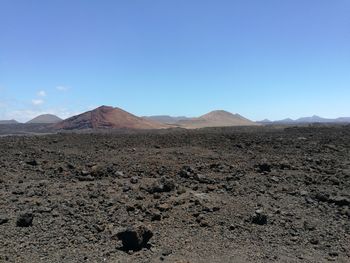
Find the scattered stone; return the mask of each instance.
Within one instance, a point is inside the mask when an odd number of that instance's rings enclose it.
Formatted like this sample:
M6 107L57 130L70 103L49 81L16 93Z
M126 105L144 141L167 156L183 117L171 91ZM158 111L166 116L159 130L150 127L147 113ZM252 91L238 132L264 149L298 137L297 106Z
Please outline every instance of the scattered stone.
M199 216L195 215L194 215L196 218L196 222L199 223L200 226L203 227L208 227L209 225L209 224L204 215L202 214L197 215Z
M350 204L350 199L346 197L338 196L334 197L329 198L329 202L336 204L334 205L343 206L349 206Z
M16 225L19 227L28 227L32 226L33 219L34 217L32 213L30 212L26 212L21 214L17 217Z
M73 164L69 163L67 163L67 168L70 169L75 169L75 166Z
M207 187L207 191L210 192L215 190L218 188L214 185L208 185Z
M129 186L131 185L125 184L124 186L123 184L122 190L123 192L127 192L133 189Z
M0 215L0 225L7 223L9 220L9 218L8 217L4 215Z
M79 176L76 178L80 181L93 181L96 179L94 177L89 174L89 175L83 176Z
M26 161L27 164L33 166L37 166L38 164L38 162L34 159L32 160Z
M98 233L99 231L99 233L104 231L105 230L105 226L102 224L95 224L93 227L95 228Z
M270 179L272 182L277 183L279 182L279 180L276 176L272 176Z
M133 184L137 184L138 182L138 177L134 176L135 177L131 177L130 182Z
M318 192L317 194L316 192L315 199L318 201L324 202L328 202L329 200L330 195L327 193L322 192Z
M160 221L162 217L161 215L162 214L156 211L152 213L151 214L151 221Z
M194 173L194 169L192 167L188 166L183 166L179 173L179 176L184 178L188 178L192 176Z
M291 169L291 166L288 160L282 160L279 165L280 167L280 169L285 170Z
M267 223L267 215L263 213L263 210L259 209L260 210L256 210L252 217L251 222L252 220L252 223L260 225L266 225Z
M162 177L162 178L150 186L147 190L150 193L156 193L169 192L175 189L176 186L174 181L171 179L164 177Z
M161 252L162 256L166 256L165 257L170 255L171 253L172 255L172 250L170 249L163 249L162 254Z
M198 181L200 183L210 184L214 183L214 180L202 174L196 174L194 177L194 179Z
M158 209L162 212L163 212L167 211L171 209L171 206L169 204L165 203L163 204L161 204L157 206Z
M126 228L119 232L117 234L118 239L122 241L123 247L121 248L125 251L138 251L142 249L143 248L148 248L147 244L149 240L153 237L153 232L145 226L143 225L137 225L139 226L134 226Z
M312 231L316 229L316 222L310 221L304 221L304 229L307 230Z
M91 167L91 175L96 176L94 177L99 177L103 176L105 171L104 172L104 167L103 167L99 165L95 165Z
M123 177L124 175L125 174L121 171L116 171L115 174L116 177Z
M339 253L335 251L331 251L330 253L329 251L329 256L333 257L337 257L339 254Z
M314 245L318 245L319 244L319 240L315 237L314 237L310 239L310 243Z
M294 236L289 239L293 242L299 241L298 240L300 239L296 236Z
M175 189L176 186L174 180L164 177L161 178L161 183L163 186L163 191L165 192L169 192Z
M303 190L300 191L300 196L307 196L308 194L308 192Z
M257 171L261 173L267 173L271 172L271 165L265 162L263 162L257 165Z
M90 172L86 170L82 170L81 173L82 176L86 176L90 175Z

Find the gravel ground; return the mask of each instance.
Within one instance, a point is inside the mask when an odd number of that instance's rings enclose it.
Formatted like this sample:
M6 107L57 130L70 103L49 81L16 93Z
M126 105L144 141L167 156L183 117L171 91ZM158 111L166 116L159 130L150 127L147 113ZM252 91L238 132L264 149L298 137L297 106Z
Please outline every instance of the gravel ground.
M59 134L35 136L9 136L0 138L0 262L204 262L350 262L350 126L322 127L263 128L222 128L191 131L174 130L117 134Z

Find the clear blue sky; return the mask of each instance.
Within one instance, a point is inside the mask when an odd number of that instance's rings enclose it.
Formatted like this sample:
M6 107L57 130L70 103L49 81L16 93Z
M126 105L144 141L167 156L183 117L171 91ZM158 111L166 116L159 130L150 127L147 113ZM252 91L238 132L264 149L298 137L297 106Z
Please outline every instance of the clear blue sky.
M315 114L327 117L350 116L350 0L137 0L0 0L0 119L13 118L23 121L39 113L50 112L65 117L103 104L117 106L137 115L148 115L163 114L197 116L214 109L222 109L241 114L253 120L307 116Z

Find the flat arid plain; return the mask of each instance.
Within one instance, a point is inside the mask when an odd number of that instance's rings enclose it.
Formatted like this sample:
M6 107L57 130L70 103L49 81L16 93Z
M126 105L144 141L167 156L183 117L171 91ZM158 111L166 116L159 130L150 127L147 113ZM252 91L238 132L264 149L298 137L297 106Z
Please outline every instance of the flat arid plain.
M34 136L8 136L0 138L0 262L224 262L350 262L350 125L309 125L304 127L271 126L212 128L194 130L172 129L152 131L93 133L88 134L68 133Z

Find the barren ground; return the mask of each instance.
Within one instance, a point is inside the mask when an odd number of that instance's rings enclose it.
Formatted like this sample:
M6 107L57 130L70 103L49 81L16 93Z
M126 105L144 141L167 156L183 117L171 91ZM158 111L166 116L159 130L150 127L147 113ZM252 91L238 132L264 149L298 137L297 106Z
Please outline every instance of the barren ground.
M222 262L350 262L350 126L334 127L305 127L281 129L269 128L230 128L181 131L141 132L135 134L59 134L53 135L0 137L0 262ZM128 251L118 238L125 227L141 225L153 233L153 237L137 251Z

